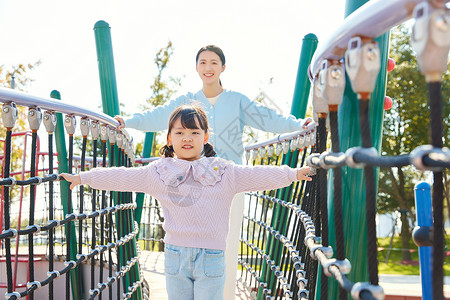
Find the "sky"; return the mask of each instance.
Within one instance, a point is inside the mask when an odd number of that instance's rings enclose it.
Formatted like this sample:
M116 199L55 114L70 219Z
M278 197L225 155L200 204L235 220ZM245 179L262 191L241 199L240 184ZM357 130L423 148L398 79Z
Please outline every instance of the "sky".
M195 55L202 46L214 44L222 48L227 60L226 69L221 78L225 88L243 93L253 100L262 88L284 113L289 113L293 94L303 37L313 32L320 42L326 40L344 19L345 0L229 0L225 1L207 0L138 0L134 1L98 0L63 1L57 0L0 0L0 65L7 67L21 63L32 63L40 59L42 64L28 75L35 80L26 89L27 93L48 98L52 90L59 90L64 101L100 111L101 100L94 31L94 24L100 20L107 21L111 29L119 101L124 104L126 112L132 113L151 96L150 86L157 72L154 60L157 51L172 41L174 50L166 75L181 79L182 86L178 88L177 95L200 90L202 85L195 68Z

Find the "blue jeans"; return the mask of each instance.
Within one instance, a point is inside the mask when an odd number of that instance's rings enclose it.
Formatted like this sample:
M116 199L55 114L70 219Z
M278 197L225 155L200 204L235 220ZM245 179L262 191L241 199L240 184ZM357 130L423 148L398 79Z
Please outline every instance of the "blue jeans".
M224 251L200 248L195 248L183 247L165 244L165 261L166 287L169 300L222 300L223 298L225 279L225 258Z

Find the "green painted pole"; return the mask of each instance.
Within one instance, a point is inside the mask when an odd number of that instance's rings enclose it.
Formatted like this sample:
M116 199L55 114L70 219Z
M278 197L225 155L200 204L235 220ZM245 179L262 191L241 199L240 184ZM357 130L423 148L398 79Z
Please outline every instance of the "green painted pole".
M354 282L368 281L367 240L367 229L365 205L365 185L363 169L355 169L344 167L342 171L342 193L345 245L345 253L352 265L352 271L347 277ZM381 146L384 105L387 77L387 64L389 48L390 31L375 39L379 46L381 57L381 66L376 85L371 97L369 110L370 124L373 146L380 152ZM338 112L339 132L341 151L345 152L349 148L362 145L359 127L359 105L357 96L353 91L348 76L342 103L339 108ZM328 196L329 223L334 224L334 211L332 171L329 171ZM345 12L347 16L368 1L364 0L347 0ZM338 283L334 280L330 280L329 291L329 299L338 299ZM330 245L335 248L335 235L334 226L329 226ZM379 168L375 168L376 189L378 191L378 176ZM317 290L316 299L320 299L317 295L321 290Z
M307 71L315 51L317 47L318 41L317 37L313 34L307 34L303 39L294 92L290 113L297 118L305 118L311 84L307 75ZM287 215L286 208L282 208L276 207L273 214L274 216L273 224L274 228L284 235L286 234L286 229L285 216ZM266 252L277 264L281 259L282 253L278 253L279 241L270 236L267 243ZM262 271L263 281L268 282L270 277L271 286L270 289L275 292L276 288L276 281L274 276L268 270L264 263ZM291 158L297 158L297 150L293 153L289 152L284 156L283 164L294 168L299 160ZM290 201L292 189L288 187L278 191L277 197L285 201ZM258 299L263 299L264 295L260 287L258 294Z
M308 68L312 58L316 50L318 42L317 36L311 33L306 35L303 39L299 65L298 68L291 109L290 113L297 118L305 118L306 114L307 107L309 94L311 84L307 74Z
M119 104L116 80L111 34L111 29L108 23L104 21L98 21L94 26L98 65L101 91L103 112L110 116L120 115L120 108ZM115 157L114 165L118 165L118 151L117 147L114 147L114 159ZM110 153L108 158L111 158Z
M144 158L148 158L149 156L150 158L153 141L154 133L152 132L146 132L145 136L143 149L142 156ZM135 211L135 219L138 224L141 224L141 217L142 215L144 198L145 194L143 193L137 193L136 197L136 201L137 207Z
M118 98L113 52L111 33L111 29L108 23L104 21L98 21L94 26L98 65L103 108L103 112L111 116L120 115L120 108ZM117 146L112 147L109 143L108 148L109 158L111 162L111 151L114 151L114 165L118 167L119 159L119 150ZM119 251L125 251L127 260L128 260L137 255L136 247L133 245L132 253L130 253L126 250L119 249ZM130 276L126 274L125 279L124 288L132 284L130 281ZM125 232L125 228L121 228L121 224L117 224L118 230L122 237ZM113 192L114 199L114 203L118 205L118 194ZM139 273L136 267L135 269L136 277L139 281ZM127 262L121 260L120 265L122 266ZM139 294L138 299L142 298Z
M66 148L63 118L62 113L56 113L57 122L55 127L55 131L54 135L57 152L58 166L58 173L68 173L69 169L67 157L68 156ZM70 276L72 288L73 300L83 299L83 296L78 294L78 286L81 285L81 290L84 291L83 282L78 282L76 272L81 271L81 268L77 267L70 271ZM60 196L63 208L64 216L73 212L68 210L68 203L67 203L69 188L68 182L63 180L64 181L60 181ZM71 251L70 260L77 261L76 254L78 252L77 241L74 222L72 225L70 234L71 244ZM61 100L61 96L58 90L53 90L50 95L51 98ZM64 227L67 233L67 223Z

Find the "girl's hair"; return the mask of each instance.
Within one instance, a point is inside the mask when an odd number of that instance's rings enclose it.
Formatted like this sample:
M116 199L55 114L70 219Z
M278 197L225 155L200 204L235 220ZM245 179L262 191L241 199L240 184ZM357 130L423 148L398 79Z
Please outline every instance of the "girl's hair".
M168 131L167 136L169 137L170 134L175 122L179 119L183 128L194 129L198 129L197 122L202 130L206 133L208 132L208 122L207 117L205 111L201 108L197 106L191 105L182 105L175 109L172 113L169 119ZM160 155L167 157L174 157L174 151L173 146L168 146L167 144L160 148ZM203 150L205 157L212 157L216 155L212 145L210 143L206 143Z
M196 65L198 62L199 56L202 52L207 51L211 51L217 54L219 57L222 63L222 65L225 65L226 59L225 61L225 56L222 50L222 49L217 46L213 45L208 45L203 47L197 52L196 59Z

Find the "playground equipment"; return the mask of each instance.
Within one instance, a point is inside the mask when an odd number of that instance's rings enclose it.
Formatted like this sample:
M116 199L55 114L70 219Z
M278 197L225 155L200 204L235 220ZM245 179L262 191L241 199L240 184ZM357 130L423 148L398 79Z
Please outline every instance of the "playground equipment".
M107 140L119 147L119 165L129 166L134 159L130 137L125 131L117 132L118 123L112 118L103 114L93 112L55 100L36 97L6 89L1 89L2 119L6 132L2 185L3 189L2 211L4 216L3 231L0 235L0 239L5 245L5 258L4 263L6 287L6 299L18 299L26 296L40 298L47 297L59 299L93 299L107 288L111 298L114 294L116 298L139 299L148 296L148 289L139 271L139 249L136 239L139 227L134 223L132 210L137 206L132 202L131 194L121 193L114 198L113 193L79 190L79 196L74 200L66 182L58 182L59 176L53 172L53 138L55 138L58 155L58 172L73 172L74 159L82 171L86 166L97 167L97 147L102 146L102 166L113 165L106 157ZM10 170L11 162L11 145L14 141L12 132L17 118L17 106L29 107L27 114L32 136L31 156L31 165L28 180L16 180ZM11 227L11 200L9 196L14 186L28 186L30 198L28 226L24 229ZM37 132L42 120L48 133L48 172L39 177L37 166ZM28 248L26 257L15 255L15 270L14 275L12 269L11 239L27 236ZM48 215L37 220L33 219L40 209L36 207L36 195L42 195L44 182L47 186ZM77 119L80 118L80 128L82 135L81 159L74 157L74 136ZM20 259L27 262L28 268L26 285L21 285L16 283L17 265ZM93 159L88 163L86 157L87 137L92 134ZM61 200L63 214L59 220L55 215L56 198ZM65 278L65 289L56 288L55 282L63 274ZM44 244L34 245L34 241L43 240L43 233L47 233ZM65 146L64 127L68 136L69 148ZM54 184L59 185L60 191L59 196L54 191ZM57 240L65 246L60 249L55 246ZM65 232L58 231L65 225ZM86 227L91 228L91 232L87 232ZM24 281L22 276L17 281Z
M381 0L367 3L346 19L329 40L322 43L312 58L308 72L312 85L312 94L318 127L313 124L307 129L246 147L246 160L252 164L286 164L291 166L310 165L316 173L312 182L298 183L280 190L248 193L248 204L242 225L241 248L239 259L241 267L240 282L260 299L347 299L349 294L355 299L383 299L384 293L378 283L375 232L377 167L414 165L418 170L433 170L433 236L432 289L433 299L443 299L443 263L442 168L450 168L450 153L442 144L442 100L440 96L440 74L446 70L450 44L449 13L445 5L449 1ZM50 99L37 97L6 89L0 89L0 100L2 104L2 122L6 130L2 185L3 225L0 241L4 247L4 261L0 261L1 273L6 299L39 298L93 299L107 293L110 298L142 299L148 296L148 288L139 268L138 226L134 222L136 205L132 194L79 189L75 198L65 182L60 182L53 163L53 138L56 142L59 173L95 167L102 166L135 166L135 162L146 163L146 159L135 160L128 133L116 131L118 123L110 117ZM427 78L430 94L432 145L420 147L410 154L397 157L379 157L380 137L379 129L384 105L384 85L387 65L385 36L376 43L375 38L412 16L416 19L413 34L413 44L418 55L419 66ZM11 170L11 149L17 106L27 107L32 140L32 159L28 180L13 178L15 170ZM18 186L29 186L29 223L25 229L11 227L12 190ZM20 257L12 258L13 241L27 236L26 275L14 280L13 261L17 267ZM48 167L38 167L38 130L42 120L48 133ZM44 186L48 192L48 216L35 220L35 201ZM118 97L115 88L102 80L104 100ZM105 62L98 62L102 78L111 72L106 65L112 63L112 49ZM75 126L79 119L81 133L80 158L74 155L77 146ZM329 115L332 148L327 152L327 133L326 122ZM161 224L144 216L152 234ZM307 109L296 102L294 115L301 117ZM44 255L39 256L38 237L45 237ZM143 236L146 241L161 244L161 236ZM99 22L95 35L100 38L107 24ZM55 214L57 199L62 200L59 207L64 214ZM344 215L352 220L350 228L343 223ZM89 135L92 141L92 153L87 153ZM62 285L61 274L65 280L64 289L56 288ZM113 104L108 113L116 114ZM157 203L152 201L152 209L157 209ZM383 86L380 91L376 92L377 84ZM146 214L142 215L156 217L157 213ZM59 98L58 93L52 93L53 98ZM54 190L59 185L59 196ZM359 188L348 188L353 184Z
M413 164L420 170L434 170L434 190L433 211L434 215L433 260L433 299L443 299L442 272L443 255L442 178L442 168L449 167L449 150L442 147L442 118L440 92L440 76L447 68L448 51L450 46L449 13L444 1L376 1L367 3L346 19L329 40L319 46L311 62L309 73L312 84L314 108L318 121L316 153L308 157L307 164L317 169L318 186L315 195L306 192L312 198L316 197L316 210L320 210L320 217L315 224L321 224L314 228L321 236L321 242L311 243L310 251L302 252L302 245L296 245L297 255L305 259L311 252L317 256L323 268L316 290L316 296L325 299L338 297L328 285L328 280L323 274L336 278L339 283L339 299L346 299L349 292L354 299L384 299L383 291L378 285L378 269L375 227L376 197L376 166L402 166ZM374 136L382 107L378 98L384 100L384 90L382 97L373 92L376 83L384 82L386 66L382 66L383 58L382 45L377 45L374 39L394 26L414 16L416 20L412 38L419 44L419 64L427 64L421 69L429 82L432 132L432 146L422 146L409 155L398 157L379 157L379 137ZM263 288L264 294L277 298L282 287L284 297L307 298L302 281L289 274L288 284L283 275L293 271L296 257L287 268L285 264L294 242L285 239L286 225L278 226L268 231L284 239L285 255L269 259L270 244L254 250L268 263L278 281L278 286L271 277L254 273L256 266L243 264ZM293 197L288 194L276 200L274 206L286 202L293 206L290 213L302 220L304 202L314 200L304 198L304 192ZM329 114L332 145L331 153L326 151L326 119ZM295 237L313 242L314 235L305 228L311 225L307 219L304 223L306 234ZM342 228L342 211L353 221L350 228ZM333 238L337 259L330 259L329 242ZM353 91L345 86L344 66ZM365 254L358 253L363 240L367 241ZM327 187L326 170L330 167L329 177L334 179ZM249 245L256 244L251 236L244 239ZM366 187L356 191L350 185L363 187L363 181ZM341 166L346 168L346 176L342 179ZM314 271L306 277L315 282ZM358 269L350 272L349 261ZM348 280L346 275L359 281L355 284ZM341 199L350 199L351 205L345 202L341 204ZM366 195L364 202L358 202L362 195ZM360 132L353 130L359 122ZM352 191L352 195L341 195L346 191ZM297 143L298 138L290 141L291 145ZM345 258L345 253L351 258L348 262ZM250 152L259 147L249 147ZM257 223L265 228L270 225ZM307 288L314 292L314 285ZM328 221L334 223L328 228ZM333 216L328 217L328 212L332 212ZM364 167L364 175L359 171ZM348 91L357 95L348 95ZM274 259L279 265L273 265Z

